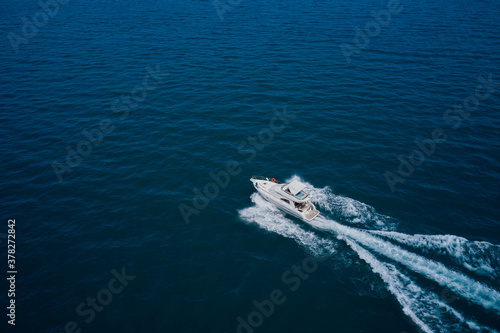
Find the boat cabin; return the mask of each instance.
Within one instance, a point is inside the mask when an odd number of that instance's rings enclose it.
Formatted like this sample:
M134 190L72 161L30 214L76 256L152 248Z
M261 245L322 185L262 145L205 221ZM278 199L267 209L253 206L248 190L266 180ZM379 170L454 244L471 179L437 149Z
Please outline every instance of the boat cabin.
M297 199L296 200L301 202L309 198L310 196L309 194L303 191L303 190L306 186L306 185L298 181L295 180L291 182L282 186L281 188L286 194L291 195L293 199Z

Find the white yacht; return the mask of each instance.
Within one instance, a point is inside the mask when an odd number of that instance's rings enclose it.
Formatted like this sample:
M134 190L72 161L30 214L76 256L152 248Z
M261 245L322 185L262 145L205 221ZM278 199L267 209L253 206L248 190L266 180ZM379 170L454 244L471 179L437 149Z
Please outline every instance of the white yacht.
M304 189L307 185L295 180L288 183L282 183L273 178L269 178L258 176L253 176L250 180L259 193L267 200L272 203L285 212L305 220L310 221L316 217L320 212L316 209L313 203L310 202L311 196L310 194L305 192Z

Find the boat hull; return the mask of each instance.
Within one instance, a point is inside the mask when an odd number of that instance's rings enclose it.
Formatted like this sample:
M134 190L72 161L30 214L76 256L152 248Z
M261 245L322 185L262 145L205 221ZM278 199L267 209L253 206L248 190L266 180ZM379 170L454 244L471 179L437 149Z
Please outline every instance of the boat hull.
M277 197L271 194L274 186L280 186L273 182L265 180L259 180L251 179L252 182L257 191L268 201L272 203L281 210L286 213L290 215L294 216L307 222L310 221L320 214L315 208L315 207L311 202L310 205L312 206L312 210L307 212L300 212L289 205L281 202L280 198Z

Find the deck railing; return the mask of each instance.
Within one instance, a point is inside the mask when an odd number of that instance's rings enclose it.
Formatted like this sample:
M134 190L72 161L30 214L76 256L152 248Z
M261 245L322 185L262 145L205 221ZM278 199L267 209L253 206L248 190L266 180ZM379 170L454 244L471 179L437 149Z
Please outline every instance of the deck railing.
M274 179L275 181L274 182L278 184L283 184L283 183L276 179L262 176L254 176L250 177L253 179L262 180L272 181Z

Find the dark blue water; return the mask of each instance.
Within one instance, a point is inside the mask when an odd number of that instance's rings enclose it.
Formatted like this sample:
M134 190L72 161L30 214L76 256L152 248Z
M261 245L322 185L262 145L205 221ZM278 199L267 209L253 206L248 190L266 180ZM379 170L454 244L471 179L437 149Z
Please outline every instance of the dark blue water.
M423 332L487 332L500 329L500 190L499 106L500 102L500 8L497 1L240 1L133 1L75 0L47 3L47 15L35 0L3 3L1 14L2 44L0 56L1 214L2 266L7 277L7 220L16 219L16 326L7 324L8 283L2 282L2 332ZM254 174L305 181L322 216L311 226L281 213L257 196L248 178Z

